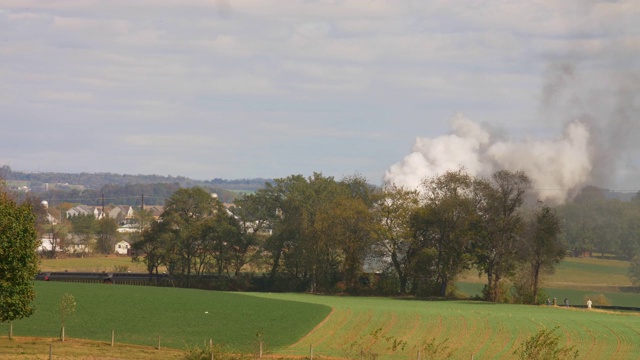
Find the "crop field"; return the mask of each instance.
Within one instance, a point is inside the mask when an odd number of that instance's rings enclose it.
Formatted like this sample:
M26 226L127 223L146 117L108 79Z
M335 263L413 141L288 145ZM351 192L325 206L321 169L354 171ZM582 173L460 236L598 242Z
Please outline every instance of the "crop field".
M465 301L425 301L379 298L330 297L299 294L254 294L263 298L300 301L328 305L334 309L329 318L303 339L291 346L281 349L279 353L303 355L313 346L315 353L333 356L357 358L360 351L379 354L381 358L415 358L418 349L424 348L424 344L444 344L454 359L491 359L509 359L514 357L513 352L519 343L541 329L558 326L557 334L561 336L564 345L575 346L580 352L580 359L637 359L640 353L640 317L636 314L618 314L602 312L597 310L569 309L558 307L513 305ZM393 351L393 343L402 345Z
M37 312L30 318L14 322L14 335L54 338L59 334L60 321L57 308L62 294L71 292L79 303L76 313L66 322L67 337L97 340L103 343L110 342L111 330L116 331L116 342L143 345L153 348L160 337L163 348L184 349L193 345L202 345L210 339L231 351L255 352L259 333L267 352L279 356L305 357L313 349L314 357L402 359L415 359L419 349L423 358L482 359L512 359L517 345L542 328L555 328L562 345L574 346L580 353L579 359L636 359L640 357L640 314L634 312L616 313L604 311L558 307L499 304L460 300L444 301L311 295L307 294L229 293L170 288L117 285L36 282ZM626 275L628 263L610 260L568 258L560 264L556 273L546 278L545 296L557 297L559 304L566 296L573 305L583 304L585 296L605 295L612 305L634 307L640 307L640 294L632 292ZM460 292L472 295L479 293L484 281L475 274L468 274L458 285ZM102 266L113 269L113 259L131 261L126 258L105 258ZM429 350L437 346L440 350L437 356L429 356ZM85 259L68 259L69 272L73 269L74 261ZM8 325L0 323L0 332L7 334ZM99 348L108 357L109 349Z
M116 342L155 346L159 334L163 346L181 349L206 342L209 338L233 351L254 352L257 341L256 334L260 331L266 351L285 356L305 356L313 346L315 356L358 358L361 353L376 354L381 358L414 358L420 348L424 355L429 344L447 347L441 354L456 359L510 359L519 343L540 329L557 327L563 344L576 346L580 353L580 359L637 359L640 352L640 317L635 313L622 314L557 307L513 305L466 301L427 301L402 299L323 296L304 294L231 293L165 288L117 285L37 282L37 313L30 318L14 322L14 335L52 338L58 336L60 323L57 307L63 293L73 293L78 303L77 312L66 322L67 337L110 341L111 329L116 331ZM1 324L0 331L6 334L9 325Z
M65 283L61 282L36 282L36 313L29 318L14 322L14 336L55 337L59 335L60 323L58 307L63 293L71 293L75 297L77 304L76 312L66 321L66 337L110 341L111 331L115 331L116 342L155 346L160 336L162 346L182 349L188 346L201 345L210 339L219 344L225 344L231 351L252 351L257 342L256 333L262 332L265 343L277 348L293 343L306 334L329 314L331 309L324 305L275 299L267 299L241 294L186 289L117 285ZM0 332L7 334L9 324L1 323Z

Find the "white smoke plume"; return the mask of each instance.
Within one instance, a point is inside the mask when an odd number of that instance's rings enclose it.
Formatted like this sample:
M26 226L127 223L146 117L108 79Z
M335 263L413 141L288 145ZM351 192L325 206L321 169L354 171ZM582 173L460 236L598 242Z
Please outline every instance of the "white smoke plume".
M537 193L539 199L560 203L566 201L571 191L581 187L588 181L593 167L590 149L590 134L587 126L580 122L572 122L567 125L562 136L553 140L537 140L507 141L498 139L490 130L470 120L460 113L452 118L452 130L450 134L434 138L417 138L410 154L400 162L393 165L385 174L384 179L385 183L393 183L399 186L416 189L424 179L440 175L449 170L456 170L462 168L471 175L488 178L495 171L502 169L514 171L522 170L531 178L533 188Z

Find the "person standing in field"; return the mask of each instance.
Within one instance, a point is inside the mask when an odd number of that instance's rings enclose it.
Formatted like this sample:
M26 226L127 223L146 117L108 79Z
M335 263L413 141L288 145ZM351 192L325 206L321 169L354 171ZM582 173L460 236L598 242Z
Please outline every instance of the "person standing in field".
M590 309L592 308L592 301L589 299L588 298L587 304L587 308Z

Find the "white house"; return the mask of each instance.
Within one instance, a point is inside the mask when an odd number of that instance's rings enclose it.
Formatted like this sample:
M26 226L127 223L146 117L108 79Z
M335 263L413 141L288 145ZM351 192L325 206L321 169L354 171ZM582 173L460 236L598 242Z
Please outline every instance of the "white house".
M82 215L93 215L98 220L102 219L106 215L102 212L102 208L98 206L94 207L80 204L66 211L66 217L69 218L73 216Z
M129 255L130 245L128 242L124 241L119 241L115 246L115 252L116 254L125 255Z
M107 211L107 216L111 218L116 219L120 221L127 219L130 219L134 217L134 210L132 206L121 205L123 206L118 205Z
M60 240L54 240L51 236L51 234L45 234L41 239L41 244L36 251L41 252L51 252L53 248L53 246L57 241L56 248L56 252L61 252L66 251L59 245L63 242Z

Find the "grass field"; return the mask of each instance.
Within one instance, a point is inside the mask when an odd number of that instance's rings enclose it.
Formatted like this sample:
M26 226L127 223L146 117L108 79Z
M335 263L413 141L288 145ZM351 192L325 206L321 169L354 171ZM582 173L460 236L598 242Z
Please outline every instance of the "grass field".
M44 272L64 271L75 272L112 272L117 267L127 267L128 271L135 272L141 272L143 273L147 271L145 265L142 263L133 262L130 256L117 256L113 256L96 256L80 258L73 257L56 259L41 259L39 269Z
M624 261L589 258L567 258L557 266L555 273L544 277L543 290L551 298L556 297L561 303L564 298L569 298L571 304L578 305L584 305L584 297L602 294L611 301L611 305L629 307L640 307L640 295L637 291L638 289L631 288L631 283L627 276L629 263ZM471 296L480 294L483 286L486 282L486 277L478 277L477 272L473 270L465 273L457 285L460 292L466 295Z
M388 358L409 358L415 356L417 349L425 342L440 343L444 341L451 351L453 359L470 359L472 355L477 359L510 359L517 344L543 327L559 326L558 334L562 336L566 344L575 345L580 352L580 359L637 359L640 352L640 335L638 325L640 318L637 314L625 315L557 307L513 305L463 301L424 301L377 298L327 297L302 294L255 294L263 298L303 301L331 306L335 310L327 320L301 341L281 351L285 354L304 354L308 352L309 346L313 345L317 353L334 356L357 357L357 351L363 347ZM406 342L404 349L393 352L389 349L394 340ZM375 329L381 329L379 334L375 335Z
M636 314L618 314L556 307L512 305L465 301L434 301L326 296L303 294L242 294L179 289L116 285L37 282L38 299L36 303L38 310L33 317L14 322L14 335L53 338L60 332L57 305L64 292L74 293L78 304L77 312L67 323L66 336L110 342L111 329L116 330L116 341L151 346L155 346L160 335L163 347L184 348L188 346L202 344L210 338L232 350L250 352L255 350L257 332L262 331L267 351L284 355L307 355L312 345L317 356L357 358L363 348L365 352L379 354L381 358L411 358L424 343L444 343L454 359L510 359L517 344L541 328L559 326L558 333L566 344L575 345L581 354L580 359L637 359L640 352L640 317ZM9 325L1 324L0 331L6 334ZM391 348L394 342L400 346L394 352Z
M110 341L111 331L115 331L117 341L142 345L155 346L159 335L163 346L177 348L200 344L211 339L220 344L225 344L233 351L251 351L257 342L256 333L260 331L264 333L264 340L273 347L277 348L293 343L303 336L327 316L331 310L328 306L308 303L259 298L242 294L185 289L118 285L64 283L60 282L36 282L37 297L35 303L37 310L32 317L14 322L14 335L20 336L57 337L60 327L58 307L63 293L72 293L77 301L77 311L66 323L66 333L67 337ZM7 333L8 325L4 322L0 327L3 334Z
M303 294L240 294L181 289L110 285L36 282L38 312L32 318L14 322L14 335L19 336L38 336L51 339L59 334L57 306L64 292L75 294L78 304L77 313L67 323L67 337L100 340L95 352L108 354L111 329L116 330L116 342L155 346L160 334L163 346L179 349L211 339L238 351L250 352L255 349L257 332L262 331L267 351L284 356L306 356L313 345L315 356L359 358L362 351L369 355L376 354L381 358L415 358L417 350L428 344L442 344L448 347L444 353L456 359L511 359L518 344L540 329L557 327L563 345L573 345L580 351L579 359L636 359L640 356L640 316L635 313L614 313L597 310L571 309L560 307L512 305L467 301L427 301L403 299L326 296ZM626 275L628 263L611 260L569 258L560 264L556 273L546 279L546 294L561 301L566 297L574 304L582 304L585 295L603 294L615 305L640 307L640 294L626 292L629 285ZM480 291L484 281L475 274L466 274L459 286L461 291L471 295ZM137 359L134 348L126 351L134 355L114 355L113 358ZM5 339L0 340L0 356L5 348ZM8 324L0 324L0 331L6 333ZM170 358L177 354L168 353L157 358ZM92 345L79 352L90 353ZM29 346L22 344L27 355Z

